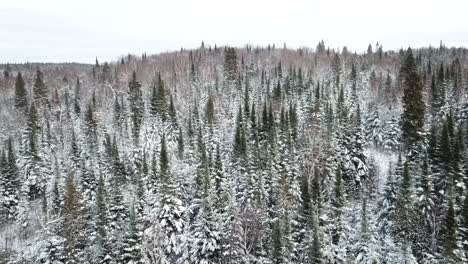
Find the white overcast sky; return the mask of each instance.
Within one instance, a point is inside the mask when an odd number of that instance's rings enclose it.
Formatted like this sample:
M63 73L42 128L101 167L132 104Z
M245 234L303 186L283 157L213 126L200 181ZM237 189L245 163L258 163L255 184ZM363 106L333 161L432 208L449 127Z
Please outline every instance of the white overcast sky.
M143 52L152 53L198 47L203 39L206 44L233 45L276 43L281 46L285 41L289 47L309 46L314 48L319 40L324 39L328 47L340 48L346 45L351 51L363 52L369 43L381 43L385 49L396 49L409 46L417 47L430 45L438 46L441 39L449 46L468 46L468 1L464 0L372 0L289 0L285 1L267 0L126 0L0 0L0 63L33 61L38 62L94 62L95 56L102 60L115 60L121 55L131 53L139 54Z

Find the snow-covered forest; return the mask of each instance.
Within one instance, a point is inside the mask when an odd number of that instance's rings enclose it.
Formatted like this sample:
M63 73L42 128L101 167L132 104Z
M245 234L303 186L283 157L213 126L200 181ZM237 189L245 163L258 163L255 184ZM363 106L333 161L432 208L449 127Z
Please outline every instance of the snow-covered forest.
M254 46L234 47L201 44L200 48L156 54L128 55L111 62L96 60L96 64L2 64L0 82L0 263L175 263L179 264L240 263L318 263L325 264L354 263L468 263L468 50L464 48L432 47L391 51L378 44L369 45L367 52L357 54L345 48L332 49L322 41L315 48L261 47Z

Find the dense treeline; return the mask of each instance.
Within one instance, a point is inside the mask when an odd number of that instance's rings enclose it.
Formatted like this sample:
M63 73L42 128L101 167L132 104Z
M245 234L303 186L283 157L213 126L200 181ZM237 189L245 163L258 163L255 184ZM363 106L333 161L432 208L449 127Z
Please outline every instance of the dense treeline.
M0 136L0 263L382 263L468 263L468 139L467 101L468 75L468 51L463 48L434 47L386 52L380 44L370 45L365 54L352 53L345 48L339 51L327 48L322 40L315 49L302 48L294 50L272 46L235 48L202 45L198 49L154 55L126 56L115 62L96 63L92 65L68 64L1 64L3 74L0 80Z

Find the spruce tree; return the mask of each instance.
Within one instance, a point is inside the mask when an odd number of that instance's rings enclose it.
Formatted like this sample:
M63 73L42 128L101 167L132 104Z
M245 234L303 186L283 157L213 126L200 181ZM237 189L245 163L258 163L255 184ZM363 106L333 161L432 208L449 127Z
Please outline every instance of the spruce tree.
M456 255L454 251L457 249L457 226L453 200L451 192L448 197L448 208L446 213L445 218L443 229L443 234L444 234L443 238L444 254L449 264L450 263L458 263Z
M272 262L275 264L280 264L284 263L283 257L283 247L282 243L283 239L281 231L281 227L279 221L277 221L274 225L272 235Z
M395 209L396 215L395 236L406 243L412 241L414 233L413 234L414 222L415 218L413 214L414 213L413 209L412 196L412 190L411 177L409 167L409 163L407 160L404 164L402 178L396 203L396 207Z
M3 199L0 205L0 211L3 211L7 220L11 220L16 218L18 209L19 197L20 193L19 192L20 182L15 152L13 148L12 138L9 138L7 142L7 155L2 162L2 169L0 179L1 179L0 186L1 195Z
M238 74L237 57L236 51L235 48L228 47L225 51L224 70L227 81L231 81L235 80Z
M411 49L409 48L406 52L405 57L402 63L400 71L401 73L404 87L403 104L403 109L401 125L402 127L402 139L406 151L410 151L414 147L423 139L423 133L425 106L423 99L422 91L423 87L418 73L416 63Z
M181 161L184 157L184 150L185 146L184 145L184 141L182 129L183 128L179 127L179 131L177 140L178 148L178 156Z
M121 260L125 263L138 264L143 264L142 247L140 233L138 225L137 216L134 204L132 204L130 209L130 213L126 233L125 231L124 246L124 252Z
M74 110L76 115L79 115L81 112L81 105L80 107L81 101L81 94L80 96L81 90L81 84L78 76L77 78L75 87L74 100L74 106L73 104Z
M80 193L76 186L75 180L73 174L70 174L67 179L64 197L63 220L63 232L65 240L65 246L64 244L66 263L72 264L77 263L82 263L85 244L84 229L85 224L84 213L84 208L82 202L82 198Z
M152 115L159 115L159 116L162 120L166 120L167 108L166 94L164 81L162 80L161 75L160 73L159 73L156 81L153 87L150 105L150 107Z
M171 93L170 97L168 110L168 114L173 124L176 125L177 123L177 115L175 107L173 100L173 97Z
M20 111L27 113L28 107L29 106L28 99L28 95L27 91L25 87L25 82L20 72L19 72L16 78L15 85L15 97L14 106Z
M40 106L48 101L48 89L44 81L44 74L38 69L34 78L34 82L33 87L34 97L35 101L39 103Z
M92 148L97 142L97 137L98 139L97 132L98 123L97 121L92 104L89 104L86 110L84 118L84 122L86 126L85 134L86 134L89 144Z
M134 71L132 75L132 79L130 80L128 85L129 89L129 99L131 115L132 126L133 138L136 143L138 143L140 130L142 124L144 112L144 103L142 97L141 85L138 81L136 77L136 72Z
M176 192L174 180L170 171L169 160L164 134L161 138L161 144L159 164L159 170L161 181L161 193L158 211L156 217L152 221L156 220L156 224L160 230L161 234L153 234L157 236L150 238L154 240L157 240L163 253L161 261L163 263L173 263L181 251L181 235L185 225L184 218L185 208L183 205Z
M206 105L206 117L207 123L211 126L213 124L214 120L214 104L213 99L211 94L208 98Z
M96 199L96 209L97 213L95 221L96 221L97 245L97 258L100 263L108 263L111 259L110 245L108 241L108 219L107 200L106 202L107 196L104 180L101 174L98 183Z

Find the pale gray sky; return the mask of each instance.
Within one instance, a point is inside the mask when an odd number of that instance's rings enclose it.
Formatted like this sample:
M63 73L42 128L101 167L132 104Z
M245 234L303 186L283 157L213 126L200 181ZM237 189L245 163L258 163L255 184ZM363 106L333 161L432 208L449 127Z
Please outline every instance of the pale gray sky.
M388 0L384 1L372 0L277 0L134 0L130 1L118 0L0 0L0 63L33 61L46 62L74 61L79 62L94 62L95 57L105 60L114 60L121 55L131 53L152 53L196 47L204 40L206 44L233 45L276 43L281 46L285 42L292 47L304 46L315 47L319 40L324 39L327 45L333 48L340 48L345 45L352 51L364 51L369 43L381 43L385 49L396 49L410 45L416 47L429 45L438 46L441 39L449 46L468 46L468 0Z

